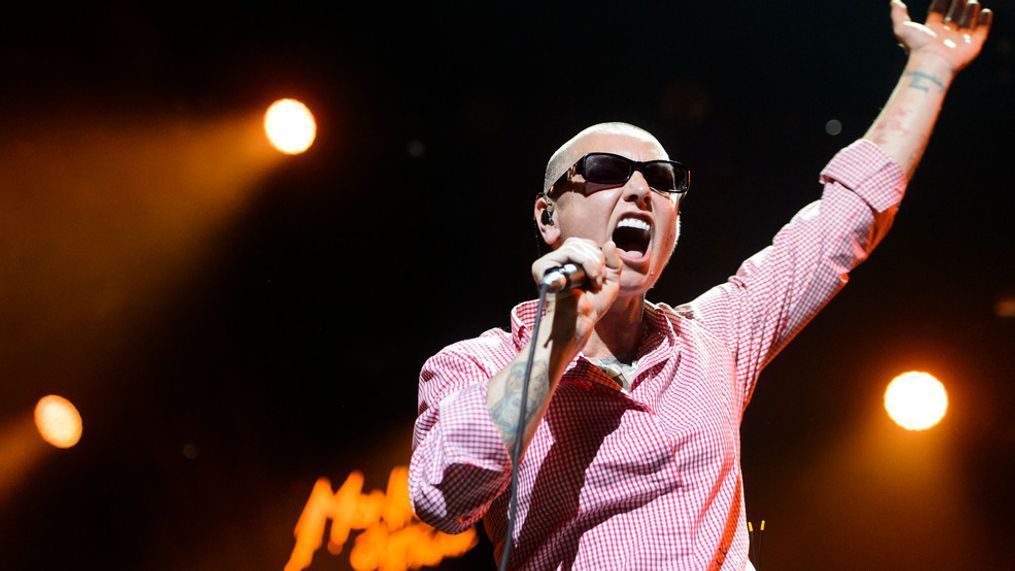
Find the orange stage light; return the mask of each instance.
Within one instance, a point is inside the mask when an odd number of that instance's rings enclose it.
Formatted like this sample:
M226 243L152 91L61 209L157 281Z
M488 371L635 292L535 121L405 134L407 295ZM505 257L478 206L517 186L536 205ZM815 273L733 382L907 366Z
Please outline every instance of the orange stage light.
M995 308L997 316L1005 318L1010 318L1015 317L1015 296L1008 296L998 300Z
M80 439L82 432L82 420L80 414L70 401L57 395L49 395L41 399L36 406L34 415L37 428L43 440L58 448L68 448L74 446Z
M884 395L884 406L892 420L907 430L924 430L936 425L943 417L948 407L948 398L943 384L929 373L913 371L901 374L891 381Z
M312 114L305 104L299 101L287 98L276 101L266 111L264 119L264 128L269 140L276 149L285 154L298 154L307 150L315 140L316 134L316 123Z

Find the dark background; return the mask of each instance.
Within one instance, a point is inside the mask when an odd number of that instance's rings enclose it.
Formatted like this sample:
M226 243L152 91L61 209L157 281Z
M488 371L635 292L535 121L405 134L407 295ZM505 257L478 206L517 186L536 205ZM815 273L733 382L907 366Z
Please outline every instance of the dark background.
M447 344L508 323L509 308L534 294L527 268L536 253L530 215L546 159L561 143L591 123L620 119L646 128L695 173L676 254L649 299L677 305L725 279L803 206L819 196L818 172L837 150L863 135L892 90L906 59L891 33L887 2L640 3L426 4L191 6L176 4L47 7L8 14L0 52L3 185L0 192L0 427L29 414L39 396L56 392L73 400L84 416L85 437L74 449L43 452L0 499L0 569L280 569L293 547L292 530L316 478L326 475L336 486L356 468L366 473L367 488L384 488L389 468L408 463L421 362ZM962 569L1015 567L1008 541L1012 494L1013 323L995 310L1015 289L1012 240L1015 2L997 0L997 24L980 58L959 76L890 235L837 298L765 372L742 428L747 518L767 521L762 569ZM275 161L228 206L217 209L197 241L183 205L201 201L167 174L225 164L236 148L217 143L188 163L156 150L138 165L158 165L158 177L139 168L121 188L102 160L127 161L145 140L172 148L223 117L256 116L283 95L301 98L318 116L318 140L307 154ZM916 369L935 373L950 391L951 407L941 426L924 433L902 433L880 410L880 395L893 375ZM462 560L444 562L448 568L493 567L486 541ZM86 206L66 206L65 181L89 182ZM347 569L348 548L337 557L319 550L311 569ZM146 215L166 223L181 240L168 249ZM910 12L921 19L928 2L913 2ZM830 119L842 122L840 135L825 132Z

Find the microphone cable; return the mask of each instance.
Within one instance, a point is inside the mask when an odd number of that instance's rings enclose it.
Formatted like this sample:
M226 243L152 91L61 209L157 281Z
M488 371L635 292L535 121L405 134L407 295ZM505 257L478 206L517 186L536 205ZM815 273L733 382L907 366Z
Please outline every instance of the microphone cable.
M517 486L519 462L522 444L525 433L527 397L536 346L538 342L538 334L543 314L547 294L551 288L550 284L542 283L539 288L539 297L537 309L530 339L530 344L521 396L519 418L515 441L511 455L512 469L509 497L509 506L504 547L498 569L502 571L506 571L513 541L513 530L515 521L517 505Z

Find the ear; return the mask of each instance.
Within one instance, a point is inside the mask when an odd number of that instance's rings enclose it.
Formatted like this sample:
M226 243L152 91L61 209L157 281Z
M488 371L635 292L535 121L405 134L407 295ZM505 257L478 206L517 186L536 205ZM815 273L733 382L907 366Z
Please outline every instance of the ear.
M537 227L542 238L549 248L553 248L560 238L560 232L558 214L556 208L552 209L551 213L554 224L548 225L543 222L543 214L547 209L550 204L545 194L540 194L535 201L534 210L534 217Z

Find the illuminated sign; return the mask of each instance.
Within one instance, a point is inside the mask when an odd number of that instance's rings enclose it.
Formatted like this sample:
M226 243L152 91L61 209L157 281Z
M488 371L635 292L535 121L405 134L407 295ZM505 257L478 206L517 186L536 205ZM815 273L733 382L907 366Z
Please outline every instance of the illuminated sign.
M374 490L367 494L362 491L364 480L363 473L353 471L338 490L333 493L330 481L325 477L317 480L294 530L296 542L284 571L300 571L310 566L314 552L321 547L325 533L325 524L330 519L331 525L326 549L333 555L341 554L352 530L363 530L355 539L349 554L349 562L355 571L398 571L436 565L445 558L461 556L478 543L475 529L454 535L439 532L416 518L411 507L408 491L408 467L400 466L391 470L386 491Z

